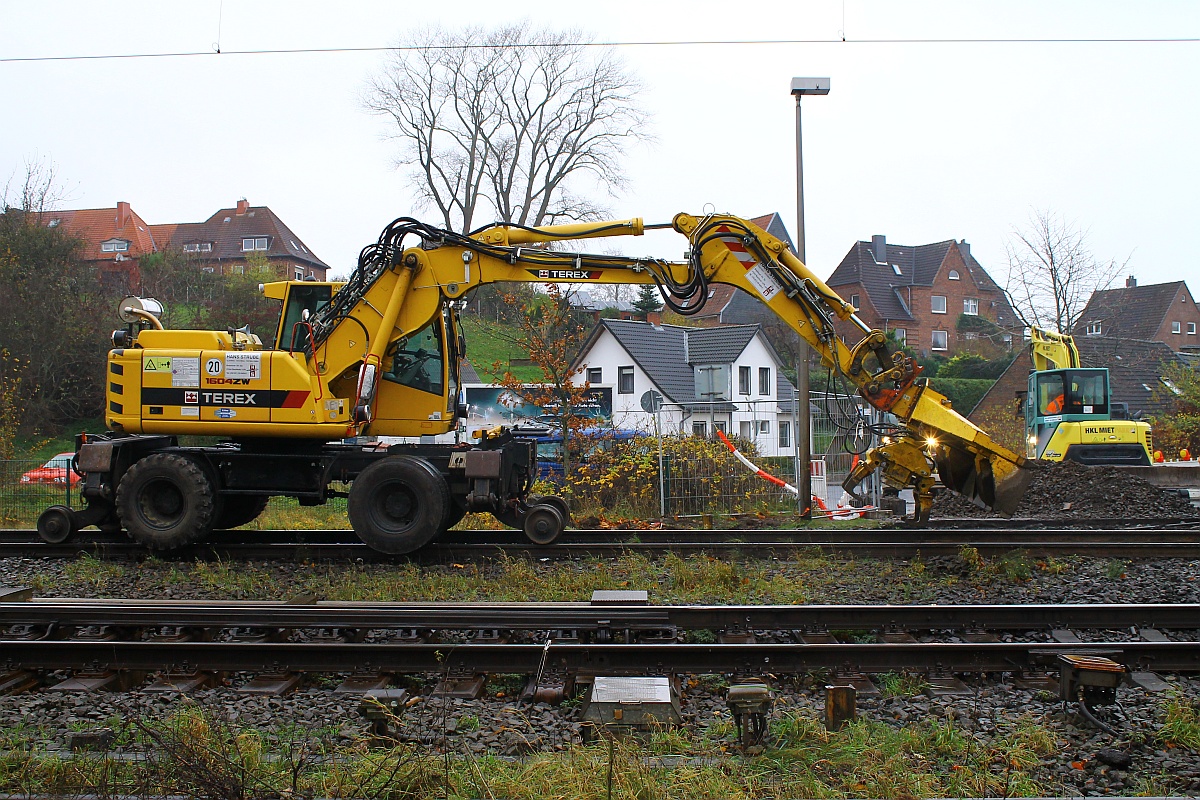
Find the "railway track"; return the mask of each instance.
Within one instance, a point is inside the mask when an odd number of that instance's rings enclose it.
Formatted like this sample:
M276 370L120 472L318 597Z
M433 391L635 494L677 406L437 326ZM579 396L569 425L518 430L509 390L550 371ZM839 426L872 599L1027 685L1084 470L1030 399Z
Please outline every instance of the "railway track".
M534 546L517 530L450 531L419 552L397 558L372 551L347 530L259 531L217 531L203 543L174 552L171 557L187 559L348 560L380 561L399 560L432 563L478 559L501 555L562 559L592 556L610 556L626 552L735 554L783 557L812 548L826 552L873 558L900 558L954 556L967 546L988 557L1019 551L1038 556L1090 555L1113 558L1200 558L1200 521L1166 519L1134 521L1094 520L1087 529L1044 523L1046 527L1030 527L1027 521L995 527L776 530L747 529L731 530L568 530L554 545ZM72 558L84 553L107 559L144 558L149 552L122 535L108 535L86 531L67 543L51 544L41 541L32 530L0 530L0 557Z
M599 595L590 603L423 603L106 601L79 599L32 600L28 590L0 591L0 662L8 671L0 685L29 684L29 677L63 669L88 675L258 673L326 673L386 676L423 673L462 676L499 673L572 678L582 675L635 675L677 673L787 674L824 670L865 673L920 669L934 674L1053 671L1062 655L1101 655L1134 672L1200 672L1200 605L748 606L652 606L631 594Z

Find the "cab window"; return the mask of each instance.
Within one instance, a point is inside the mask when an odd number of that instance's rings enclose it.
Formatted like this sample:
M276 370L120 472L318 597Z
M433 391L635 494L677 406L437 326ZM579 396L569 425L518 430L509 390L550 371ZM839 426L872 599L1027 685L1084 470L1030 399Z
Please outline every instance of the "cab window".
M295 328L296 323L303 321L303 312L308 311L310 316L328 304L332 296L333 287L328 284L307 284L301 283L291 286L287 296L287 303L283 316L283 320L276 349L293 349L306 347L307 339L307 332ZM293 343L293 330L295 330L295 340Z
M383 379L440 396L443 390L443 349L441 331L441 318L438 317L425 328L407 337L403 337L392 344L385 356Z
M1058 372L1039 376L1037 393L1038 411L1039 415L1051 415L1063 413L1065 403L1063 375Z

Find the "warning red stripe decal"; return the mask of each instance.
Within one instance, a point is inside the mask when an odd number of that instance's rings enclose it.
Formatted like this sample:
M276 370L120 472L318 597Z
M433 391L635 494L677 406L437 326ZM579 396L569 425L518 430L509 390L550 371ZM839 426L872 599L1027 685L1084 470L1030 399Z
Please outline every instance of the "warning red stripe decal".
M283 408L302 408L310 393L308 390L294 390L288 392L280 407Z

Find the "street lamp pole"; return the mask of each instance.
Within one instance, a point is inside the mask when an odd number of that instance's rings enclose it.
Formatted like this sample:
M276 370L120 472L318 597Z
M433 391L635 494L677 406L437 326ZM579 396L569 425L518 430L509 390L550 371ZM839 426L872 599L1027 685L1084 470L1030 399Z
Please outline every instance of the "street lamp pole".
M796 434L798 485L801 513L802 518L808 519L812 517L810 415L809 366L810 348L805 340L800 338L796 368L797 380L797 427ZM796 176L797 198L796 252L801 262L806 262L806 244L803 175L801 109L801 100L804 95L828 95L830 88L830 79L826 78L792 78L790 91L796 100Z

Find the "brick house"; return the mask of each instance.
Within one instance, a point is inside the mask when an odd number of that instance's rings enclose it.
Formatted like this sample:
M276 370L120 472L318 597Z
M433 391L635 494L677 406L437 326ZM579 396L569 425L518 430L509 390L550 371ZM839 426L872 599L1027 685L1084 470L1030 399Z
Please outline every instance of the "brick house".
M888 244L884 235L875 235L870 242L860 241L853 245L826 283L859 309L859 317L870 327L896 332L897 338L922 355L935 354L949 356L969 347L972 341L1011 349L1014 331L1021 328L1003 291L971 254L968 242L951 240L916 246ZM838 321L837 332L848 341L857 341L862 335L851 323Z
M97 280L102 286L118 291L128 292L141 282L137 266L141 257L158 251L166 245L165 240L156 240L153 226L147 224L127 203L122 201L114 208L88 209L42 212L42 222L49 227L61 227L84 242L83 259L95 265Z
M138 262L144 256L171 248L176 248L195 258L202 270L222 274L243 271L248 256L259 254L265 257L280 278L326 280L328 267L267 207L251 207L246 200L240 200L235 207L220 210L202 223L147 224L125 201L118 202L116 208L70 210L43 212L42 220L48 227L60 226L84 241L84 259L94 264L100 284L117 292L138 292L141 283Z
M1094 292L1085 307L1073 332L1077 342L1083 339L1110 337L1161 342L1177 352L1200 352L1200 309L1184 281L1139 286L1134 276L1128 276L1125 287Z

